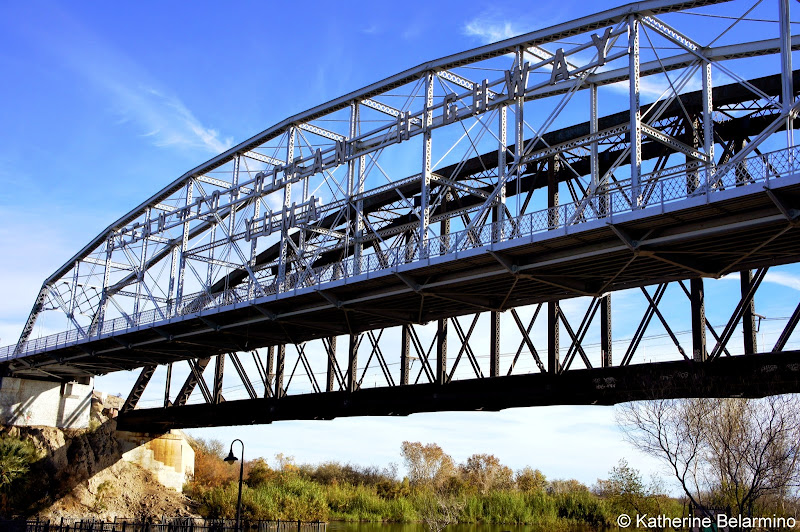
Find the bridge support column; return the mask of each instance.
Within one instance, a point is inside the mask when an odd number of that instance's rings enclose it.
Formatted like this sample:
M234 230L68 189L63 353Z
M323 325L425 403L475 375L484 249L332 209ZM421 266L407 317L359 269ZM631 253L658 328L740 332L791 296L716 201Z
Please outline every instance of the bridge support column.
M407 324L402 325L401 352L401 370L400 385L409 385L410 362L411 326Z
M165 387L164 402L164 408L171 406L170 393L171 383L173 364L169 363L167 366L167 371Z
M329 392L334 391L335 370L336 352L336 336L328 337L327 345L325 345L328 357L327 370L326 391Z
M600 325L601 331L600 335L601 347L601 367L612 367L612 331L611 294L606 294L600 304Z
M220 354L216 357L214 378L213 399L213 404L218 404L223 401L222 394L223 378L224 372L225 354Z
M560 342L559 315L560 309L557 301L547 302L548 334L548 362L547 371L552 374L556 374L560 372Z
M275 381L274 395L278 398L284 397L284 392L283 385L285 369L286 349L285 343L278 346L275 376L274 383Z
M702 278L692 278L690 282L691 315L692 343L693 360L703 362L707 359L706 338L706 325L704 305L704 283Z
M500 312L492 311L490 314L491 326L490 335L490 377L497 377L500 373Z
M269 346L267 350L267 358L265 370L265 380L266 378L265 386L264 397L272 397L276 395L275 388L272 387L275 380L274 366L275 350L275 346Z
M349 335L348 354L347 388L349 392L355 392L358 388L357 363L357 353L361 338L361 335Z
M743 329L743 340L744 354L752 354L757 352L756 324L755 323L755 307L754 298L750 298L749 302L745 304L742 317ZM741 293L743 300L747 295L751 286L753 277L750 269L740 271L740 279Z
M93 383L91 378L82 379L81 382L60 382L4 377L0 386L0 423L5 425L24 426L44 426L75 429L88 428L89 422Z
M436 345L437 349L436 378L436 384L446 384L447 380L447 319L439 319L437 327Z

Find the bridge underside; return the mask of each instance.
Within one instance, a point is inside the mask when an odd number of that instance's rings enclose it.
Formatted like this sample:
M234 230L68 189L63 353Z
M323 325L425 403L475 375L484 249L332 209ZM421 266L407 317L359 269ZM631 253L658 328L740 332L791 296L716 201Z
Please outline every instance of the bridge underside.
M574 370L557 375L543 373L454 381L444 386L431 384L345 391L232 401L215 404L198 404L172 408L133 410L120 413L117 425L124 430L159 432L172 428L265 424L283 420L314 419L361 416L404 416L415 413L442 411L495 411L508 408L554 405L611 405L625 401L686 397L728 397L735 396L756 398L776 394L800 392L800 351L724 357L709 364L684 361L653 363L632 366Z

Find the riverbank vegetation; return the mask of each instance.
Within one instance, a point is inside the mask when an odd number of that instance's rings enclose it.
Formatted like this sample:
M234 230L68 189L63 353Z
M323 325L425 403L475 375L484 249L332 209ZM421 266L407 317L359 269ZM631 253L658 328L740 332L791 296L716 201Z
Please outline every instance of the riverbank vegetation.
M600 481L591 488L575 480L548 480L542 472L530 467L514 472L491 454L475 454L459 465L437 445L405 441L400 452L408 474L400 480L395 467L381 468L329 462L314 466L296 464L289 458L279 454L273 467L260 459L245 464L245 485L243 491L243 519L329 520L412 523L424 522L430 530L440 530L449 523L530 524L545 530L567 530L579 525L596 529L611 525L620 513L651 508L665 514L679 516L684 512L681 502L645 486L638 472L622 462L611 471L609 479ZM222 463L223 449L217 441L194 441L196 453L195 477L186 487L186 493L199 503L199 510L205 517L234 517L236 508L238 469Z

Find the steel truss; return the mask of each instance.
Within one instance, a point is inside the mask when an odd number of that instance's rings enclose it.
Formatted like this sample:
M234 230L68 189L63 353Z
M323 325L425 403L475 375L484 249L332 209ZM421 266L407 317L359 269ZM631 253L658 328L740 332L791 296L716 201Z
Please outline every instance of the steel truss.
M305 373L312 393L357 392L365 383L358 353L369 349L367 368L377 363L388 388L417 383L448 386L467 363L476 378L512 376L519 358L529 360L531 371L559 375L576 366L612 368L610 291L653 285L641 331L654 319L665 327L684 360L707 361L730 353L728 343L739 322L751 323L753 299L744 300L722 331L696 325L690 351L681 346L658 305L667 283L678 281L692 301L691 316L703 324L703 279L741 271L742 283L760 282L759 268L798 261L800 251L792 232L797 222L798 150L792 141L800 77L792 68L792 50L800 49L800 36L791 36L788 0L775 0L778 21L764 40L750 41L744 15L723 32L729 40L702 45L680 14L727 0L668 1L646 0L426 63L283 121L187 173L110 226L44 282L18 343L1 351L7 373L48 378L69 378L144 367L127 404L133 408L158 365L166 365L170 384L173 364L188 361L189 371L177 397L166 388L164 407L186 406L195 389L209 405L226 403L222 388L225 360L234 368L249 399L283 400L297 370ZM523 336L510 370L500 363L500 315ZM478 319L458 320L471 312L490 316L490 365L482 367L474 340ZM381 330L401 326L400 373L392 373ZM546 346L537 345L519 309L530 304L548 332ZM593 298L577 327L564 316L563 301L580 296ZM61 316L68 331L34 339L34 326L45 316ZM597 322L603 326L601 358L592 362L582 341ZM324 341L325 379L319 378L304 342ZM780 73L755 69L752 57L778 56ZM644 332L638 333L621 359L623 367L631 362ZM418 326L438 322L433 341L419 337ZM337 336L347 337L347 363L337 359ZM216 372L210 387L202 375L214 357ZM447 365L448 337L460 347ZM601 116L600 104L627 110ZM713 349L705 348L706 333L719 340ZM492 79L473 79L476 72L494 72ZM731 13L750 13L734 0Z
M797 352L785 349L800 320L800 298L791 316L769 335L770 343L759 346L754 333L761 327L761 316L755 313L752 304L768 272L766 267L740 273L741 297L736 301L723 327L715 327L705 315L707 285L736 286L728 281L680 280L640 288L625 294L624 310L615 314L612 293L507 310L508 319L500 320L500 312L490 311L441 319L427 325L407 324L342 337L332 336L306 343L251 350L252 363L245 367L237 353L217 355L216 371L206 379L196 360L188 360L189 372L174 401L170 400L170 371L162 372L166 376L164 408L137 409L138 400L153 374L153 366L145 366L121 413L120 424L137 429L162 430L166 428L265 423L283 419L320 418L359 415L399 415L441 409L495 409L546 404L611 404L625 400L661 397L732 395L758 396L798 390L800 375ZM238 397L219 410L223 400L204 391L191 405L185 401L187 388L222 389L223 373L219 369L226 357L235 360L236 373L226 387ZM627 325L637 324L634 333L619 339L612 334L612 320L623 320ZM661 346L648 354L642 345L655 333L662 339ZM630 315L631 299L638 299L644 308L638 321ZM663 313L667 293L684 301L670 304L670 319ZM347 348L336 352L342 340Z

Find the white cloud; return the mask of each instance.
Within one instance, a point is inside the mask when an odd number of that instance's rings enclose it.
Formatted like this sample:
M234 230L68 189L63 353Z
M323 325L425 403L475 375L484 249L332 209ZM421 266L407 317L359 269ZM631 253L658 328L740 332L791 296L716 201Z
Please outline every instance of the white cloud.
M484 16L480 16L467 23L464 28L464 34L471 37L475 37L485 43L492 43L513 37L524 32L518 28L511 21L497 21L488 19Z
M143 84L132 86L119 80L100 75L96 78L108 92L116 109L125 120L138 124L144 132L143 135L152 138L154 144L160 147L168 147L199 148L216 154L227 150L232 144L232 138L221 139L217 131L203 125L177 96L168 95L159 90Z
M768 271L763 282L775 284L800 291L800 275L795 274L785 271ZM721 279L739 282L740 276L738 272L733 272L726 275Z
M232 139L220 137L218 132L202 123L177 95L168 89L145 68L64 11L53 9L47 15L47 25L61 28L64 33L69 35L69 40L53 39L51 35L43 33L42 26L29 27L30 36L49 53L61 59L65 65L84 77L107 98L107 104L121 117L120 124L133 123L141 130L141 136L150 137L155 146L199 149L216 154L232 146Z
M769 271L766 275L764 281L776 284L800 291L800 276L786 272L776 271Z

